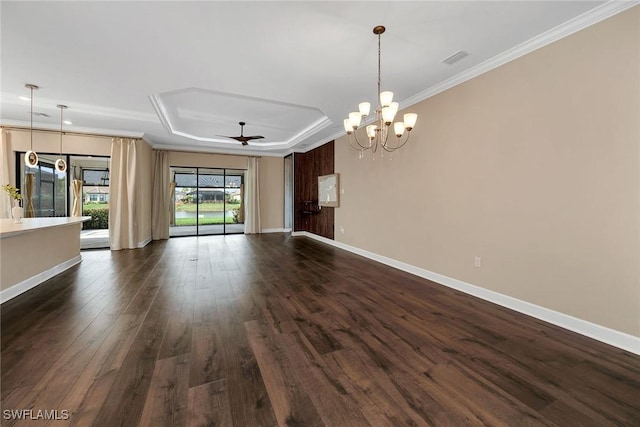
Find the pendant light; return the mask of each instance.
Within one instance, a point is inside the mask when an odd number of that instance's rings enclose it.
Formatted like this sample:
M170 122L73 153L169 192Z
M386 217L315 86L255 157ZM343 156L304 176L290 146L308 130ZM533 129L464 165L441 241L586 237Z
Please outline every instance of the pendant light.
M56 160L55 165L56 170L62 173L66 172L67 168L66 161L62 157L62 153L63 131L62 127L63 125L63 113L64 109L68 108L67 106L59 103L56 107L60 109L60 145L59 149L60 157Z
M30 150L25 153L24 161L26 166L30 168L36 167L38 163L38 157L37 153L33 149L33 91L38 89L38 86L33 84L27 84L24 86L30 89L30 105L31 103L30 112Z

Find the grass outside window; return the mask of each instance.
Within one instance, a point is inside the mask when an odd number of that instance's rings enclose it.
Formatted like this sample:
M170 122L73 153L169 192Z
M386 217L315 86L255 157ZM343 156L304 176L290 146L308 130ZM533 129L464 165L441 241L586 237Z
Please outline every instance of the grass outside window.
M196 212L196 210L203 212L221 212L224 210L231 210L240 208L240 203L228 203L224 204L221 202L204 202L199 204L193 203L176 203L176 212Z
M223 224L223 218L199 218L198 225L202 226L205 225L219 225ZM195 226L198 219L196 218L175 218L175 226ZM232 216L226 216L226 224L235 224L234 220Z
M83 203L83 211L92 210L99 210L104 209L108 210L109 206L107 202L90 202L88 203Z

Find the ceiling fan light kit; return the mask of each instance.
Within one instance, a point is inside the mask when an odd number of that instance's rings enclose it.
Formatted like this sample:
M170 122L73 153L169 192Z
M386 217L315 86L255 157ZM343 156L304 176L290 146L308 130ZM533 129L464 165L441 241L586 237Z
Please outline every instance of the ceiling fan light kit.
M343 124L351 147L361 152L359 157L363 159L365 150L371 150L375 159L375 153L380 149L383 156L385 151L393 152L405 145L409 138L410 133L415 126L417 119L417 113L405 113L402 121L393 122L400 106L397 102L393 102L393 91L381 91L381 36L386 30L384 26L380 25L373 28L373 33L378 36L378 78L377 82L379 103L374 112L375 116L373 123L365 126L365 135L359 138L357 132L363 119L369 115L372 105L368 102L362 102L358 104L358 111L349 113L348 118L344 119ZM396 138L389 140L389 135L392 131ZM406 137L402 138L406 131Z

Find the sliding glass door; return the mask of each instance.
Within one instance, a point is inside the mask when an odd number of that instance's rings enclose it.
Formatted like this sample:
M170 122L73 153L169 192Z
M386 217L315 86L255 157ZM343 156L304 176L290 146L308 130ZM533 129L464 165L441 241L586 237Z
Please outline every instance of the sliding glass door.
M198 209L198 235L204 235L225 234L224 226L225 220L225 208L224 173L224 169L210 169L198 168L198 180L197 199Z
M233 234L244 233L244 182L245 170L235 170L225 169L225 176L224 186L225 196L225 226L226 234Z
M173 209L170 232L171 237L182 236L227 234L244 233L244 209L243 204L244 170L175 167L171 169L173 193Z

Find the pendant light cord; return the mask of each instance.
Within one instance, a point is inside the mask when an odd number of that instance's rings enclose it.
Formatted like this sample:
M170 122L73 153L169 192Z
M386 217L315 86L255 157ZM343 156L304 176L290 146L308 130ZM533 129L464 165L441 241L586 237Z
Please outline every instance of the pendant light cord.
M59 150L60 154L60 158L62 158L62 152L63 132L63 112L64 108L63 106L59 106L60 110L60 146Z
M34 90L33 86L30 86L30 150L33 151L33 90Z

